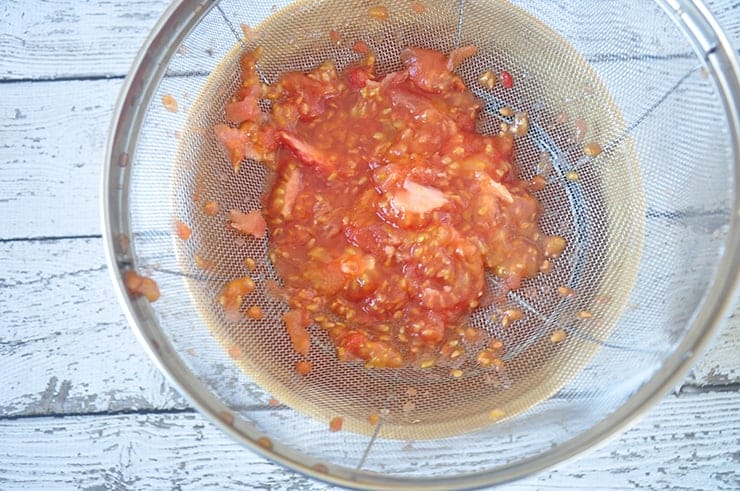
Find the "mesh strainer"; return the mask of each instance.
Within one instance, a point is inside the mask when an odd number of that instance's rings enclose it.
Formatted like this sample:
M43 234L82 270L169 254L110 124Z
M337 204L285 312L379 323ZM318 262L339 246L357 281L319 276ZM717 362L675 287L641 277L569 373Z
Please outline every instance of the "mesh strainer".
M226 0L218 2L177 1L167 12L140 55L127 82L114 124L104 182L103 213L108 256L130 322L158 365L196 405L235 437L278 461L321 479L358 487L423 487L447 489L503 482L544 468L593 445L624 425L665 390L692 361L730 301L738 273L738 65L731 48L703 6L688 2L588 2L387 0L388 19L372 18L367 11L378 2L333 0L291 2ZM522 179L544 174L550 183L540 195L543 231L564 236L570 244L549 273L527 280L504 301L475 311L469 323L504 341L504 370L483 369L470 360L460 362L462 376L452 376L449 367L377 369L337 361L330 340L318 327L311 330L313 371L307 378L295 374L296 356L280 319L287 308L267 293L265 282L278 279L267 257L267 241L239 238L225 227L226 216L203 213L203 203L215 200L222 210L258 208L268 175L260 164L248 161L234 175L210 128L223 121L224 106L238 84L238 56L258 45L265 49L258 70L268 84L286 70L306 71L331 58L341 68L359 59L351 44L362 39L377 53L380 74L399 69L399 50L410 45L448 52L462 45L477 45L479 54L458 66L458 72L484 104L478 130L494 134L505 119L498 110L506 105L529 115L530 132L517 140L517 161ZM248 302L262 306L265 319L234 321L225 317L216 300L225 282L249 273L259 286ZM162 297L154 303L127 296L121 276L131 268L157 281ZM483 71L506 69L515 77L514 89L484 90L477 81ZM189 224L194 234L187 242L176 238L173 225L177 219ZM517 307L526 316L507 327L502 313ZM592 141L604 148L597 156L584 155L583 146ZM342 432L329 432L328 421L342 417ZM256 259L257 271L244 270L245 257ZM328 35L332 29L342 34L339 44ZM562 295L566 286L578 294Z

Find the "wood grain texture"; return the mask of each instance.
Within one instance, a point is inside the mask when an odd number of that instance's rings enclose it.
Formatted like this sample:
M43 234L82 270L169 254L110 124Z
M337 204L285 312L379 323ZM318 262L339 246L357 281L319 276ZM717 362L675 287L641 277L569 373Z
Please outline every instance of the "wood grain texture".
M121 77L127 73L133 59L153 26L169 4L169 0L137 0L133 2L97 0L82 2L72 0L36 1L10 0L0 4L0 80L13 80L77 78ZM725 2L708 2L723 27L731 32L738 27L738 6ZM618 23L630 12L617 11L613 19ZM629 29L631 21L634 26L634 19L625 19L624 29ZM735 47L740 50L740 36L735 36ZM565 8L558 4L556 10ZM573 36L577 39L578 30Z
M0 243L0 363L2 367L0 398L0 415L7 416L102 412L109 411L185 408L188 404L169 384L149 360L128 326L113 291L113 286L104 264L102 241L98 239L31 241Z
M736 51L736 54L740 55L740 3L736 2L730 2L722 0L708 0L705 2L725 33L727 34Z
M107 1L101 0L82 2L71 0L41 1L8 0L0 3L0 80L12 80L123 76L127 73L132 61L152 27L170 2L166 0Z
M81 489L236 489L323 490L332 488L302 477L267 461L235 443L197 414L180 413L174 414L125 415L54 418L29 418L0 422L0 487L7 489L59 487ZM639 424L602 448L558 468L510 485L506 489L522 490L543 489L638 489L711 490L736 489L740 485L739 456L736 450L740 432L740 394L733 392L701 392L668 397Z
M99 217L99 185L108 131L121 80L101 80L97 81L77 81L0 84L0 195L0 239L36 237L74 236L100 234Z
M711 348L692 369L686 380L687 383L701 386L724 385L740 384L740 361L739 357L740 351L740 304L737 304L724 327L713 342Z

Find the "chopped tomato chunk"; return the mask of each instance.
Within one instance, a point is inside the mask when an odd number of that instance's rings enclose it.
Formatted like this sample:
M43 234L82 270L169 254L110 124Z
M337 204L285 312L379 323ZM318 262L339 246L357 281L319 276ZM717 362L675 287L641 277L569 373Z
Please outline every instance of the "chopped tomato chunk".
M143 296L151 302L156 301L160 296L159 288L155 281L148 277L139 275L133 271L129 270L124 273L124 283L129 293L135 296Z
M333 64L324 64L311 73L305 74L298 72L287 72L280 77L277 88L286 100L290 100L296 107L302 119L307 120L313 119L324 112L326 105L326 101L338 93L338 89L332 81L336 81L338 77ZM322 78L330 82L323 82Z
M267 225L261 211L253 211L245 213L236 210L232 210L228 213L229 223L230 227L245 235L252 235L258 238L264 238L266 234Z
M237 320L239 316L239 311L242 305L244 297L250 294L255 288L254 281L249 277L242 277L229 281L222 289L218 301L231 320Z
M349 83L351 87L356 88L361 88L365 86L368 80L371 80L371 75L368 70L361 67L352 67L347 72L347 78Z
M514 138L511 134L481 135L475 130L482 105L453 70L478 50L470 45L447 54L411 46L400 53L404 69L381 77L375 74L375 57L364 42L358 40L352 49L368 56L340 74L330 61L306 73L286 72L270 87L261 86L255 69L259 53L248 53L242 61L242 83L226 111L236 128L218 124L214 130L236 170L244 157L262 161L274 173L273 184L264 200L264 216L259 212L229 211L230 227L261 239L270 228L270 256L283 285L269 281L267 289L292 308L282 317L294 352L306 356L312 347L308 327L313 321L333 341L338 359L380 369L413 365L423 368L444 364L457 373L461 360L475 360L491 341L490 335L467 325L472 310L498 301L502 292L487 288L486 274L496 275L507 288L518 288L523 280L547 269L542 266L567 249L563 238L546 236L538 228L540 209L530 184L519 179L514 161ZM239 311L244 293L223 294L225 306ZM501 341L496 340L497 351L486 358L485 366L500 370ZM304 361L295 366L298 373L308 374L311 362ZM270 100L270 113L260 111L260 96ZM247 317L259 318L250 308Z

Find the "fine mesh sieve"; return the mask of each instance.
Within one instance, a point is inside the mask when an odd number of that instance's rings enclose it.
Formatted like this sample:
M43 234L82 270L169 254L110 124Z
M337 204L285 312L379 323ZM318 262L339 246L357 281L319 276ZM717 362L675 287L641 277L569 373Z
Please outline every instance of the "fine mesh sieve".
M511 479L562 459L613 431L666 385L675 371L690 360L731 295L737 275L737 82L736 60L724 51L723 37L692 3L677 9L661 2L560 3L528 1L385 1L388 19L376 19L367 11L378 2L327 0L294 2L179 2L170 8L130 77L113 135L104 186L106 237L115 277L132 268L158 282L162 298L151 304L122 293L129 318L161 367L207 413L218 418L228 431L282 462L328 480L365 487L425 485L442 488L481 485ZM481 368L472 356L458 361L461 376L452 376L450 367L377 369L337 361L330 338L318 327L311 328L313 371L306 377L295 374L296 355L280 318L288 308L266 292L267 280L279 280L267 256L268 241L238 236L226 226L226 209L258 210L270 179L261 163L246 161L237 175L213 137L212 125L224 121L224 107L239 83L239 55L259 45L265 52L258 65L263 81L271 84L286 70L308 71L329 58L341 69L361 58L351 48L356 39L366 42L377 55L379 74L400 69L399 50L410 45L445 51L473 44L479 52L456 69L483 104L478 131L492 135L507 119L498 112L504 106L529 114L530 130L515 143L521 179L543 174L549 185L537 195L542 205L541 229L568 239L566 252L553 262L553 271L527 280L503 302L475 310L469 322L504 342L504 369ZM262 306L264 319L227 319L217 300L226 281L249 274L258 285L245 304ZM515 87L486 90L477 81L485 70L512 73ZM177 219L189 224L193 237L182 242L173 231ZM701 35L683 30L682 16L700 20ZM507 324L504 312L516 308L526 313L522 320ZM213 216L203 212L204 202L218 202L221 212ZM344 431L329 432L328 421L341 416ZM583 148L597 142L603 152L588 157ZM244 267L245 257L256 260L254 273ZM339 43L328 35L331 29L341 34ZM576 295L562 295L562 287L572 288ZM379 415L379 424L370 424L368 416ZM712 55L703 54L713 41Z

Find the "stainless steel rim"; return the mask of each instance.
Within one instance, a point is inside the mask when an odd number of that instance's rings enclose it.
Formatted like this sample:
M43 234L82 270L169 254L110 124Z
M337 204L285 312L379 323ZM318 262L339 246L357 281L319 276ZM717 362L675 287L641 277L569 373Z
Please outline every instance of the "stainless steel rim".
M262 448L244 432L250 430L247 423L225 421L222 416L228 409L215 398L200 381L188 371L163 334L140 319L123 285L121 271L132 265L129 257L120 254L116 244L120 233L129 233L127 193L130 174L128 168L118 164L122 155L133 156L138 132L144 115L152 96L152 89L163 75L172 51L196 24L201 15L215 6L215 1L176 0L164 13L139 53L123 86L111 125L102 177L101 216L106 258L118 299L134 332L152 360L167 378L202 413L240 443L278 463L328 483L365 489L469 489L513 481L561 463L601 444L632 424L679 382L711 339L735 300L740 270L740 102L740 66L731 44L706 6L697 0L656 0L702 54L722 98L733 143L735 184L732 222L725 243L725 252L712 283L680 346L659 372L612 415L580 437L532 458L505 466L495 473L470 474L451 479L390 479L375 475L364 484L318 472L302 462Z

